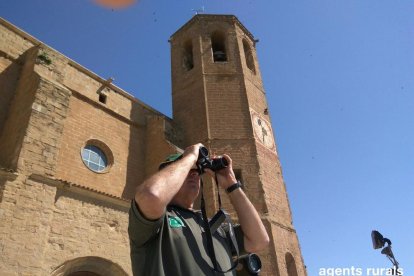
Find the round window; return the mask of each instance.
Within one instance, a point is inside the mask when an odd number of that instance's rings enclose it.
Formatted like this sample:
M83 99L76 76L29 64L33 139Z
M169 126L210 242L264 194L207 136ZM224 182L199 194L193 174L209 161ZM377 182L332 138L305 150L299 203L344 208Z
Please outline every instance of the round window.
M81 152L82 159L84 164L91 170L98 173L102 173L107 171L112 163L113 159L112 154L108 147L100 141L93 140L95 141L90 140L82 149Z

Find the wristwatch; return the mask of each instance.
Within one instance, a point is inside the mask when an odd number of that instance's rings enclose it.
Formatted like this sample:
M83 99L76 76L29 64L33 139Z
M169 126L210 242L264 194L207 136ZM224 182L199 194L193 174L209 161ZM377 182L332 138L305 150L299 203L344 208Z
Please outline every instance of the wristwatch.
M226 189L226 192L229 194L233 191L239 188L241 188L242 184L241 185L240 181L237 181L237 182L233 184Z

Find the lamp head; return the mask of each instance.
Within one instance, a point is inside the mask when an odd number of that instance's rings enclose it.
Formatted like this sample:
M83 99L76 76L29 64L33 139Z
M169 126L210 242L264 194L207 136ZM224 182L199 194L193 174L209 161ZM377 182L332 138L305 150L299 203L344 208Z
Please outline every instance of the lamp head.
M384 238L378 231L374 230L371 233L372 242L373 246L374 249L378 249L383 247L385 243Z

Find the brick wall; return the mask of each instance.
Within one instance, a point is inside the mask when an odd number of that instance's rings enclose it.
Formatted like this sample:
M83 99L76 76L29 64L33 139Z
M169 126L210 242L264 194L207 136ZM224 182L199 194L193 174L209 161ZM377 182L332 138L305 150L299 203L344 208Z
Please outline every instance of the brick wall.
M3 188L3 198L0 204L0 213L2 222L0 226L1 243L0 250L0 270L2 275L26 275L37 276L50 275L53 270L66 261L82 256L97 256L111 260L119 265L130 274L129 242L127 238L127 228L128 220L127 211L130 203L117 200L110 202L102 197L98 199L96 194L90 193L75 187L69 188L58 182L45 183L39 180L29 179L22 175L14 180L6 180L6 178L0 178L0 184Z
M159 134L164 132L167 136L166 130L167 131L169 122L167 122L164 118L157 116L152 117L148 118L146 133L145 161L146 167L145 166L146 177L158 171L159 164L164 161L169 154L178 153L183 151L171 142L175 141L173 140L166 139L166 136Z
M271 237L271 245L267 251L259 253L263 263L262 275L287 275L285 257L288 252L295 260L299 275L306 275L296 235L292 225L290 208L276 150L267 148L255 138L251 113L259 114L260 118L270 123L270 118L256 53L254 38L234 16L197 15L172 36L171 41L174 120L178 121L183 129L189 143L204 142L211 152L218 154L227 153L233 158L233 168L240 173L246 194L260 214L268 232ZM227 61L214 63L212 52L212 36L217 30L223 34L227 57ZM192 39L194 62L194 68L187 72L182 69L183 48L188 39ZM217 207L216 187L206 180L205 193L209 213L212 214ZM250 49L254 70L248 69L246 53L242 42ZM234 211L226 195L222 192L223 206L235 216ZM191 97L193 103L203 115L195 117L188 101Z
M99 106L94 106L84 100L73 95L70 100L68 117L66 121L61 139L61 149L58 157L56 177L71 182L80 184L91 188L118 196L122 196L126 185L127 176L128 162L133 162L134 169L130 176L130 180L138 183L143 180L144 173L143 160L142 158L145 144L143 130L127 122L116 119L103 108ZM96 173L87 168L83 162L81 156L81 151L88 141L93 139L98 140L107 145L113 155L113 164L107 172L103 173ZM135 158L128 158L131 154Z

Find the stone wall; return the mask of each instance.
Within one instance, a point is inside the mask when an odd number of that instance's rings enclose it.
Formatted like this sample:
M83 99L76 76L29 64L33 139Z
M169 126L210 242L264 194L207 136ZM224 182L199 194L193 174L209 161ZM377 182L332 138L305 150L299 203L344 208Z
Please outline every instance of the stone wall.
M96 256L110 260L119 265L130 274L129 244L127 232L129 202L119 199L108 200L105 196L94 193L87 190L37 176L28 177L20 174L15 180L8 180L3 176L0 181L3 192L3 197L0 203L0 234L2 238L0 246L0 267L1 275L36 275L40 276L49 275L64 262L84 256Z
M173 127L170 119L98 76L0 18L0 222L0 275L64 275L84 269L104 276L117 275L131 275L129 251L129 241L127 233L129 201L134 195L135 189L148 173L153 173L157 165L168 153L179 151L169 140L180 140L178 131ZM111 167L104 173L91 172L82 162L81 150L91 139L108 147L112 154ZM106 96L106 102L99 101L100 93Z

